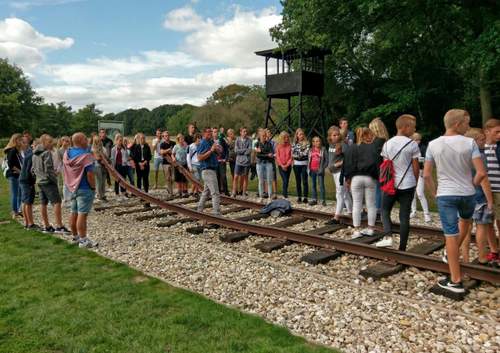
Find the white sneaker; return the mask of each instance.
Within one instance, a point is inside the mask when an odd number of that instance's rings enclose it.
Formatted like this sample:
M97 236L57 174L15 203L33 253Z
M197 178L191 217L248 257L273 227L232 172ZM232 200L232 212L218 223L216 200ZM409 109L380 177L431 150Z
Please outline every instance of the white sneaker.
M264 202L264 198L260 197L262 198L259 198L259 203L263 203Z
M92 241L86 237L85 238L81 238L78 245L79 245L80 248L93 248L98 246L98 243Z
M425 223L429 223L431 222L431 218L430 214L424 214L424 221Z
M410 214L410 218L415 218L416 214L416 211L412 211Z
M442 256L442 261L447 264L448 262L447 253L445 248L444 251L444 252Z
M383 239L375 244L376 247L392 247L393 243L392 237L387 237Z
M271 203L273 200L272 196L271 198L270 196L267 200L267 204Z
M352 233L351 238L351 239L355 239L359 238L363 236L361 232L358 230L356 230Z
M373 236L374 234L374 230L370 228L366 228L362 230L361 229L361 234L364 236Z

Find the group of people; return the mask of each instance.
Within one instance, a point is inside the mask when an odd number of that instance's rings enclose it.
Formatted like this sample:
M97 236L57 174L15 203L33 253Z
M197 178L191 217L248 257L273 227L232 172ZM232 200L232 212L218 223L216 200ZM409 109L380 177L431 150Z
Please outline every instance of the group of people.
M55 146L54 140L49 134L43 134L37 139L33 139L28 131L21 134L13 134L4 150L5 160L4 174L9 181L10 188L12 213L13 217L23 216L25 228L31 230L40 230L46 233L56 233L66 235L72 235L72 241L82 247L89 248L96 245L87 236L87 216L91 209L94 201L95 180L94 167L95 159L89 149L87 137L82 133L76 133L70 138L65 136L59 140L59 147ZM34 221L33 208L37 188L39 193L42 226L36 225ZM64 226L62 216L62 205L63 201L67 203L71 210L69 219L70 230ZM48 209L49 202L53 208L53 224L49 220ZM58 180L62 175L64 180L64 186L61 194Z
M35 227L32 215L35 182L39 188L44 232L68 232L61 220L61 199L57 185L57 174L63 174L63 200L71 202L71 233L82 246L93 246L86 236L86 216L91 208L95 190L97 199L106 201L106 184L110 184L109 176L102 164L102 158L107 158L122 177L148 192L149 188L150 162L154 173L154 188L159 187L159 172L163 173L168 195L174 195L174 181L179 198L189 196L188 179L185 174L188 170L196 182L192 183L191 194L199 196L198 210L202 212L206 201L211 196L214 215L220 215L220 192L237 198L248 196L248 180L257 176L260 202L271 202L278 197L277 174L282 178L282 198L288 198L291 173L295 175L297 203L326 206L325 176L330 173L335 184L336 204L331 223L340 223L344 214L352 215L353 229L352 238L373 236L377 217L381 218L386 236L376 243L376 247L393 247L391 214L395 203L399 203L399 251L406 251L410 228L410 219L416 214L416 199L420 200L426 223L431 220L425 188L436 198L446 243L445 261L449 264L451 276L438 284L445 290L463 293L459 263L460 253L467 262L472 219L477 225L476 235L480 264L499 264L498 245L494 222L500 227L500 148L496 146L500 138L500 120L490 119L482 129L469 127L470 117L465 110L453 109L444 115L445 134L425 146L416 130L416 117L408 114L401 115L396 121L397 134L391 138L381 118L374 118L368 126L351 131L347 119L341 119L338 126L329 127L325 144L319 135L310 140L300 127L292 136L284 130L275 140L270 130L260 129L251 137L246 127L240 127L238 137L233 129L206 128L199 132L194 124L188 124L187 135L177 134L174 142L167 131L158 130L150 148L143 133L138 133L130 143L120 134L115 135L113 142L103 129L88 139L80 133L61 138L58 149L53 149L53 139L45 134L33 142L29 134L14 134L5 150L8 165L7 176L11 185L13 215L22 211L27 229ZM49 224L46 205L50 202L54 205L55 228ZM116 181L115 195L130 196ZM362 217L366 211L367 226L361 229ZM437 187L432 176L435 167L437 175ZM229 172L233 184L228 187ZM309 184L313 192L309 199Z

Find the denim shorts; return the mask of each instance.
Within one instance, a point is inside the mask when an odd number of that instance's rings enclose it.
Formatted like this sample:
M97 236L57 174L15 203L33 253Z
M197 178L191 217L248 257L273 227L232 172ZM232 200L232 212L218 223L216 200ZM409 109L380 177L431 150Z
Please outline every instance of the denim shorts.
M71 213L88 214L92 207L94 199L95 193L92 189L78 189L76 192L72 193L71 202Z
M234 171L235 175L240 176L244 176L248 175L248 174L250 167L248 166L244 166L239 164L235 164L235 169Z
M157 158L154 158L154 161L153 170L156 171L160 170L160 168L163 163L163 158L161 157Z
M445 236L457 236L459 232L458 224L459 218L466 220L470 220L473 216L475 205L475 198L473 194L469 196L441 196L437 197L437 202L438 208L443 230Z
M36 186L23 183L20 183L21 197L21 202L24 204L31 205L34 203L35 197L35 187Z
M199 166L197 165L192 165L192 175L197 181L201 182L201 170Z
M476 224L481 225L493 224L493 210L488 209L486 203L482 203L480 204L476 204L476 205L473 216L472 217L473 220Z

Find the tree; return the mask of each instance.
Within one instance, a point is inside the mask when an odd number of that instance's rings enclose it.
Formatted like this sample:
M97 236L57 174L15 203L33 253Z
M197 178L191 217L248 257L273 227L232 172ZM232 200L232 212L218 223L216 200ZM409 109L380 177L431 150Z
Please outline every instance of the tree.
M454 106L464 107L471 111L475 120L482 110L483 119L494 113L493 104L499 99L489 91L499 83L498 71L500 63L500 35L499 6L496 1L448 0L418 1L378 0L355 0L351 1L331 0L289 0L283 3L283 23L270 30L273 36L283 47L296 47L303 50L316 46L332 49L332 55L328 58L326 70L327 80L325 101L328 110L338 117L345 115L362 124L378 115L390 122L401 112L412 112L420 118L419 127L425 127L429 133L436 133L440 128L441 118L447 109Z
M8 60L4 59L0 59L0 116L1 136L8 136L15 132L20 132L26 129L30 129L36 120L37 114L37 104L41 103L41 99L32 88L28 79L20 68L14 65L9 64Z
M89 134L97 131L98 126L98 122L102 117L102 111L96 108L96 104L92 103L78 110L73 117L71 126L71 130L75 132L80 131L86 134Z

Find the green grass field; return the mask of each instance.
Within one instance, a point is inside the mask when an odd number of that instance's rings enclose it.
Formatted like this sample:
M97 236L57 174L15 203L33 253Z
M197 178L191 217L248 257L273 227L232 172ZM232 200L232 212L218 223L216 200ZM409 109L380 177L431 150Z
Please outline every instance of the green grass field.
M189 353L250 352L287 353L332 352L332 350L307 343L304 339L291 335L286 329L269 324L257 317L245 314L215 303L198 295L172 287L156 279L147 277L132 269L71 245L61 240L41 233L25 231L19 224L10 220L7 184L4 178L0 176L0 353L67 353L105 352L156 353L184 352Z

